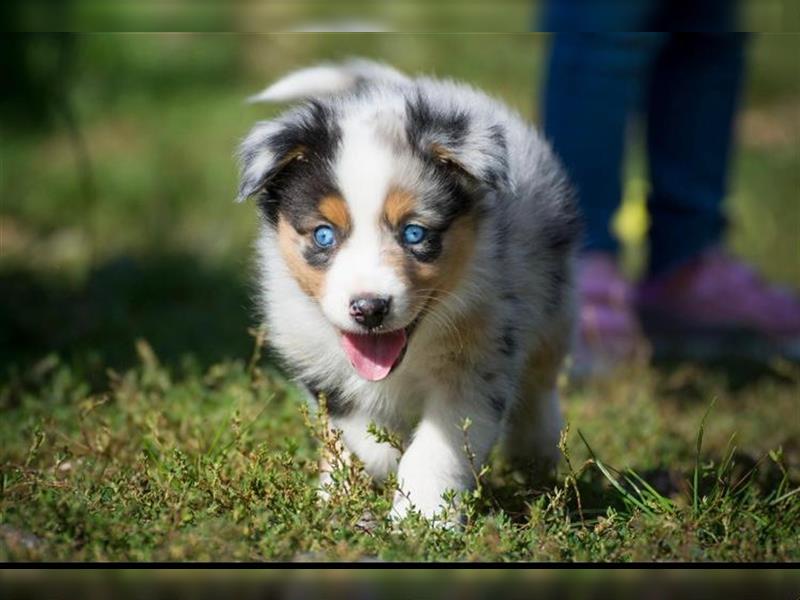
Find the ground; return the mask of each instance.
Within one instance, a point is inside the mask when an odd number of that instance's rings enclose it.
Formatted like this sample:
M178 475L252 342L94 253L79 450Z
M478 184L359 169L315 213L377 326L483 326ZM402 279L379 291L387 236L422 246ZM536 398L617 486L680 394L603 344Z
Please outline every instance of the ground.
M277 109L244 106L241 100L290 67L357 54L384 59L402 68L463 78L499 96L536 121L536 97L546 41L542 35L338 36L125 36L103 35L74 38L66 68L52 67L53 47L46 38L28 49L40 83L63 80L69 101L4 107L0 215L0 441L0 560L344 560L501 561L800 560L800 367L778 361L763 365L636 364L601 382L561 381L562 401L568 424L559 474L550 481L530 481L495 455L476 492L464 500L468 519L462 529L446 530L412 519L395 528L383 519L390 506L392 484L374 489L356 466L340 471L347 489L320 506L314 489L319 446L336 442L321 434L324 416L303 414L296 391L257 340L251 282L250 249L257 219L253 205L233 205L236 186L234 147L255 119L268 118ZM728 245L774 281L800 288L797 192L800 88L795 74L798 36L754 36L728 207L732 222ZM641 202L647 187L641 157L634 152L626 178L626 211L618 221L633 274L643 262Z

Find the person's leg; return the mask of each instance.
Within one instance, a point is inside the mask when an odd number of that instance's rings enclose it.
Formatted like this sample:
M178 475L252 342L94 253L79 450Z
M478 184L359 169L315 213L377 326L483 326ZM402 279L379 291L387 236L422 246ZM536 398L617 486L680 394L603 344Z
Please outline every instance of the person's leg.
M731 151L733 124L742 77L744 40L742 34L724 33L690 33L673 35L655 64L648 91L647 108L647 141L652 189L648 200L651 219L650 240L650 275L656 275L696 256L703 250L718 243L725 229L722 206Z
M537 19L542 31L559 32L627 32L656 31L655 21L662 12L663 0L638 0L634 2L627 0L546 0L543 5L541 14Z
M675 0L674 13L665 14L665 29L706 31L715 33L677 35L667 46L655 66L648 94L648 148L653 189L649 201L651 213L651 253L650 276L638 289L637 307L659 355L704 358L739 356L760 360L777 355L800 361L800 296L764 281L754 270L723 250L721 241L726 225L722 209L731 150L734 118L742 79L744 35L724 32L735 28L735 3L731 0L707 0L700 12L687 10L686 0Z
M582 375L604 372L621 360L631 358L639 345L639 329L632 307L632 289L616 265L617 242L610 229L612 217L621 202L623 159L629 118L641 104L648 72L665 37L659 34L602 33L609 30L647 30L656 1L613 3L550 0L545 7L544 29L559 31L553 37L544 91L543 130L565 167L577 191L586 226L586 237L578 274L580 312L576 343L572 350L573 375ZM572 31L597 31L601 33L569 33Z
M562 161L577 192L587 225L585 251L600 251L616 254L617 242L610 230L611 219L621 200L622 190L621 181L627 125L631 114L642 102L647 75L665 38L657 33L582 33L561 32L554 34L544 93L543 127L545 135Z
M633 2L610 0L547 0L543 7L541 25L544 30L553 31L543 96L543 131L563 163L577 192L586 223L586 250L616 254L617 243L610 230L611 219L621 200L622 190L621 181L627 125L632 114L641 104L649 71L665 38L662 34L635 33L649 30L660 10L661 0L644 0Z

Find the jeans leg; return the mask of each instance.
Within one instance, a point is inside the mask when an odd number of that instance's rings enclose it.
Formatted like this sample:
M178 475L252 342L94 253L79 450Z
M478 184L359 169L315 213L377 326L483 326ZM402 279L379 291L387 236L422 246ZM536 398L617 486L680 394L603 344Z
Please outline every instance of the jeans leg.
M610 230L611 218L621 201L621 181L627 121L632 112L640 106L646 88L647 76L665 39L665 35L658 33L556 33L553 40L544 94L543 128L546 136L563 163L577 192L587 225L585 249L616 252L617 242ZM638 3L626 3L632 7Z
M649 84L647 104L647 141L652 189L648 202L651 219L650 240L650 274L655 275L695 256L705 248L718 242L724 232L725 224L722 208L731 149L733 125L743 70L744 35L729 33L686 33L673 36L659 55Z
M654 26L656 19L663 9L664 0L545 0L540 19L542 30L556 32L627 32L656 31L661 29Z

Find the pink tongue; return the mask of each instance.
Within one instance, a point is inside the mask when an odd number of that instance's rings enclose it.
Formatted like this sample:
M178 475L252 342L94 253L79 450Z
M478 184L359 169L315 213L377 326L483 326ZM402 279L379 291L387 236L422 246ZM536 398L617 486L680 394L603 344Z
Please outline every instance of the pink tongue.
M372 381L378 381L383 379L387 376L398 359L406 343L406 334L402 329L393 332L381 334L362 334L344 333L342 339L344 349L352 365L362 378Z

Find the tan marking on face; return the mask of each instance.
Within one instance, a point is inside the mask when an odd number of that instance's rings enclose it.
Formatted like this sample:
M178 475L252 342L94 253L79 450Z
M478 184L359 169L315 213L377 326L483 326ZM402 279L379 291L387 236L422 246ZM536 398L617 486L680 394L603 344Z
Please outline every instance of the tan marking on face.
M429 263L416 262L412 257L407 265L409 279L416 288L441 290L447 292L456 288L474 253L477 230L477 218L471 213L456 219L444 234L442 252L437 259Z
M434 309L437 302L444 298L458 286L474 254L477 221L473 213L457 218L443 235L442 252L436 260L430 263L419 262L407 253L396 242L391 252L386 253L386 260L408 288L410 300L409 314L415 315L425 307L426 312Z
M343 198L337 195L329 195L322 198L319 204L318 209L322 216L339 230L345 232L350 229L350 217L346 202Z
M388 193L384 203L384 213L386 220L391 226L396 227L411 214L414 212L417 206L417 198L411 193L405 190L395 188Z
M321 298L324 291L324 272L311 267L303 257L302 250L304 239L282 216L278 222L278 242L279 248L290 271L304 292L310 296L317 299Z

